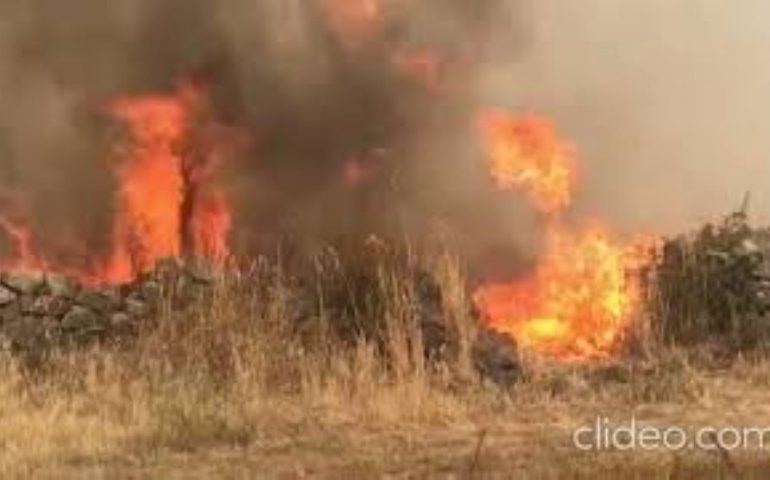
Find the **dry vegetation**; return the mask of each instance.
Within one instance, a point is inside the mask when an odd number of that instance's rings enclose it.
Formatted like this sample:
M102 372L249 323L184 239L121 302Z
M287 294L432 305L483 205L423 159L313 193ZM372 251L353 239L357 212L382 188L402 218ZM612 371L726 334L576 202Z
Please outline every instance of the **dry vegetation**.
M421 281L413 272L412 259L382 255L357 271L331 252L314 264L315 283L301 285L274 264L262 261L217 283L213 301L185 313L165 307L156 322L145 325L136 337L117 344L54 352L34 364L6 355L0 362L0 469L3 478L150 478L355 477L386 476L460 478L764 478L770 460L755 455L655 452L576 453L571 443L571 430L601 415L677 425L770 424L770 409L764 400L770 381L770 363L752 352L725 360L702 345L680 349L649 340L619 360L585 366L556 366L524 358L525 378L507 392L478 378L473 368L472 345L478 326L467 306L466 289L459 263L445 255L429 263L440 292L442 320L452 339L444 350L426 355L425 327L417 322ZM309 306L296 306L302 297L310 297ZM312 288L313 295L296 293Z

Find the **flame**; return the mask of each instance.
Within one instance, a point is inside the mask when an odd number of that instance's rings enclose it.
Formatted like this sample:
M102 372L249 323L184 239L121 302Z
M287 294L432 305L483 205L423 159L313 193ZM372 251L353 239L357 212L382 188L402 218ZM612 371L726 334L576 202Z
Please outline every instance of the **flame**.
M487 162L490 174L497 187L502 189L519 188L523 189L530 200L542 213L553 214L564 209L571 203L576 175L576 163L574 149L571 145L559 139L551 122L545 119L534 116L512 117L500 111L490 111L482 114L479 125L483 141L487 151Z
M164 95L146 95L118 98L109 109L113 117L127 126L128 141L116 152L117 202L117 214L114 225L113 253L103 276L110 282L125 281L150 268L161 258L191 255L208 259L219 265L228 257L227 237L231 224L231 214L224 195L208 186L213 169L218 163L215 149L196 142L196 125L205 109L204 93L199 85L183 82L175 93Z
M136 98L121 98L112 105L110 112L117 119L126 123L130 143L119 152L119 161L116 165L116 175L118 183L117 202L118 213L114 227L114 249L112 258L106 275L110 281L126 281L138 272L150 267L159 259L165 257L179 257L181 253L181 220L180 215L183 198L184 180L182 176L182 160L180 148L186 136L189 120L189 106L175 96L147 96Z
M0 195L0 229L10 246L11 256L0 261L4 268L51 271L74 277L87 284L127 282L151 268L161 259L167 257L205 259L215 266L222 266L230 256L228 239L232 218L226 196L216 185L214 178L229 145L222 145L224 137L210 118L205 88L200 84L185 80L174 92L166 94L150 94L120 97L109 105L108 112L113 119L125 126L125 138L117 144L112 157L117 188L115 194L115 214L112 230L112 245L106 258L88 258L91 267L63 265L49 261L38 249L34 233L22 214L10 199Z
M485 315L491 327L515 338L520 346L551 357L566 360L605 357L616 347L633 312L638 298L635 283L629 275L629 266L634 262L634 253L613 243L607 231L602 226L594 226L577 233L555 229L549 232L547 252L531 277L508 283L484 285L475 294L476 304Z
M614 242L607 228L597 221L582 229L573 230L562 225L560 214L571 204L576 176L576 158L573 147L559 138L551 122L534 116L514 117L498 111L483 113L480 122L483 142L487 150L487 163L492 181L501 189L522 188L534 205L548 220L545 255L531 275L508 282L483 284L475 293L474 300L486 321L493 329L512 336L521 347L539 354L566 361L607 357L618 346L638 304L638 288L630 272L641 262L640 249L622 246Z

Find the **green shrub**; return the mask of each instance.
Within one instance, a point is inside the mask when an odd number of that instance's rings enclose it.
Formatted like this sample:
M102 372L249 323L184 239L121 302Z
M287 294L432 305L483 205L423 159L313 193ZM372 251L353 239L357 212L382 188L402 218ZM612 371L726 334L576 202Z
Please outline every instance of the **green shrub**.
M655 265L651 291L653 324L662 339L670 343L689 344L706 340L729 341L732 347L741 348L754 347L770 338L770 278L767 271L768 259L767 232L751 228L745 211L730 214L717 224L707 224L694 234L666 240L661 248Z

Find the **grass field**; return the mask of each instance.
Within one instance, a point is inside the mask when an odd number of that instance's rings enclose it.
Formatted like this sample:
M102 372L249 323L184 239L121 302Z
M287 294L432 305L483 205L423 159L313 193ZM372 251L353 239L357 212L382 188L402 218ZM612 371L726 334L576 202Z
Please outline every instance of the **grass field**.
M756 452L632 451L581 452L572 443L573 430L601 416L624 422L632 417L649 424L691 426L770 425L767 391L770 384L770 362L761 354L725 358L706 344L686 349L649 344L611 360L583 365L555 365L524 356L524 379L508 391L481 381L474 372L469 347L478 326L466 308L461 272L449 260L437 268L443 295L444 317L459 346L439 362L425 360L422 334L408 307L413 285L380 271L379 290L387 301L382 302L379 337L345 341L328 326L334 321L323 308L301 329L287 321L291 288L280 272L271 277L269 288L253 288L246 276L217 286L211 305L184 312L165 309L132 340L119 344L56 352L31 364L23 358L4 356L0 361L0 471L4 478L534 478L765 478L770 459Z

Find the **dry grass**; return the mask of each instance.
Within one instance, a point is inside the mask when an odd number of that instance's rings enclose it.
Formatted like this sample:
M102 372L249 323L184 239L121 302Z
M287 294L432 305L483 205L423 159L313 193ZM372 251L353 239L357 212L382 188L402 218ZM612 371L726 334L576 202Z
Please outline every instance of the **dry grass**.
M446 257L433 265L443 293L444 318L457 346L439 361L426 361L422 335L413 312L416 285L399 271L378 267L374 288L381 301L376 310L381 328L376 338L362 335L352 343L333 331L331 312L320 303L313 316L304 319L300 330L290 319L293 284L279 268L222 280L210 305L182 315L168 308L130 344L55 353L33 369L8 356L0 359L0 470L3 478L138 478L365 477L390 475L415 477L616 478L703 478L715 474L760 476L768 461L751 457L726 460L716 456L610 453L576 456L570 442L571 429L600 415L644 418L673 424L749 420L770 424L770 413L762 403L770 367L765 361L739 362L723 373L701 367L696 359L677 351L657 352L655 356L609 365L567 367L529 363L525 381L507 393L482 383L472 373L469 352L476 326L466 310L464 281L457 263Z

